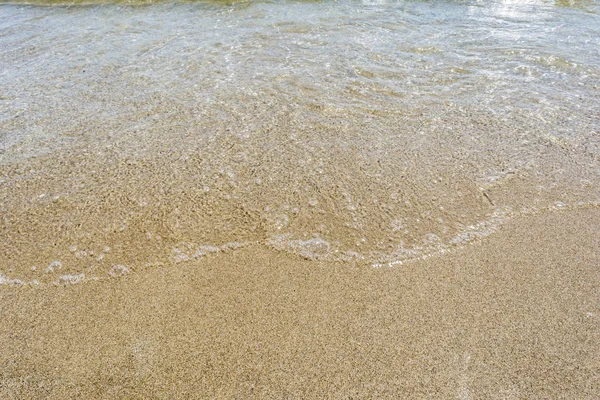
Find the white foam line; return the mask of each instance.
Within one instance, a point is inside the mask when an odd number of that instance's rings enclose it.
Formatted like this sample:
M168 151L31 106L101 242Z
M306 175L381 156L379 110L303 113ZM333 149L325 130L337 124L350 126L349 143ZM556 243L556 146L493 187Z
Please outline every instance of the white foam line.
M392 267L422 260L441 254L445 254L481 240L496 232L507 220L520 216L527 216L556 211L563 211L587 208L600 208L600 201L579 202L570 205L560 202L556 202L546 207L536 208L523 208L518 212L512 212L508 208L496 210L487 220L481 221L468 227L446 243L439 244L437 249L431 250L426 247L417 247L410 249L403 249L405 253L411 253L415 255L390 261L371 264L372 268ZM0 285L17 287L32 286L65 286L87 282L118 278L133 271L126 266L114 264L108 272L109 276L102 278L94 276L87 278L84 273L59 276L59 279L51 283L42 283L36 279L29 281L9 277L0 272ZM244 247L262 243L258 242L232 242L217 246L196 246L195 249L204 250L203 254L197 254L198 258L211 253L232 251ZM53 261L45 271L52 272L56 269L60 269L63 265L58 261ZM266 246L273 247L271 242L266 242ZM111 250L106 247L105 252ZM191 248L196 245L189 244Z
M58 280L53 283L56 285L72 285L80 283L84 281L85 279L85 275L86 274L82 273L81 274L61 275Z
M19 279L12 279L0 273L0 285L18 286L22 286L26 284L25 282Z
M600 207L600 201L580 202L570 205L558 201L546 207L536 208L524 208L517 212L511 212L509 208L503 209L499 209L491 215L489 219L482 221L470 226L450 240L448 244L439 245L442 247L419 256L386 262L372 264L372 267L378 269L385 266L390 267L397 266L426 259L433 256L447 253L454 250L457 250L487 237L494 233L507 221L515 217L526 215L528 216L540 214L545 212L560 211ZM419 252L423 252L423 248L415 248L410 251Z

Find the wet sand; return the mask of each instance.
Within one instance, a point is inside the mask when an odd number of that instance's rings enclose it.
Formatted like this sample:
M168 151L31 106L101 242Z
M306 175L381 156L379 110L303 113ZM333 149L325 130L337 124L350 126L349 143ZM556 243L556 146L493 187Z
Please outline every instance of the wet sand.
M538 398L597 399L600 391L600 143L600 9L595 2L515 1L211 1L159 2L137 7L137 1L100 0L101 5L51 7L52 1L45 7L11 4L0 6L0 341L0 399L259 398L441 398L480 399Z
M63 286L0 286L0 372L0 398L130 398L545 398L594 399L600 392L600 209L592 207L548 212L512 219L491 236L455 250L393 267L376 268L351 263L311 261L256 245L175 265L165 265L113 279Z

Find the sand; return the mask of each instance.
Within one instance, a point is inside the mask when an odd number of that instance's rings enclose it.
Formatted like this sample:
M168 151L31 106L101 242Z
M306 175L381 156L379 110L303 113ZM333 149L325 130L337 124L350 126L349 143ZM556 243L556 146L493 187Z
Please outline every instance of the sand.
M168 2L140 7L101 0L105 5L78 7L0 6L0 389L0 399L188 399L439 398L480 399L537 398L600 399L600 75L598 6L594 2L512 1Z
M492 235L446 253L391 267L375 268L361 264L311 261L261 246L251 246L182 263L155 267L113 279L62 286L0 286L0 399L133 398L359 398L429 398L490 399L537 398L594 399L600 392L600 209L592 207L540 213L511 220Z

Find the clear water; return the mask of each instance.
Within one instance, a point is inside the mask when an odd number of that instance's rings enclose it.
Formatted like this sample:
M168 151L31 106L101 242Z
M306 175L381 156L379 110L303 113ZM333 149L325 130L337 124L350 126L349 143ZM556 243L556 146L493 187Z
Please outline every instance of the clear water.
M168 266L246 246L262 246L309 259L381 266L445 252L491 235L507 218L574 207L596 207L600 198L600 1L491 0L487 1L338 1L312 2L100 2L80 3L60 2L6 3L0 5L0 249L0 283L66 284L118 276L153 266Z

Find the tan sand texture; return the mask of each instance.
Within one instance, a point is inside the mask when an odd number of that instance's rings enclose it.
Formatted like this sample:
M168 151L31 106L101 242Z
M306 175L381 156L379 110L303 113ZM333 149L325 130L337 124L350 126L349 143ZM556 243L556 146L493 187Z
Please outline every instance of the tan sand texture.
M128 399L132 398L281 399L457 398L462 399L600 399L600 30L600 5L593 1L379 1L151 1L100 1L103 5L61 6L0 4L0 399Z
M595 399L600 391L600 234L600 210L593 208L550 212L513 220L487 239L448 253L392 267L376 268L339 263L306 261L273 251L251 247L190 262L150 269L111 280L56 287L1 287L0 308L2 322L0 329L1 359L0 398L457 398L461 399L564 398Z

